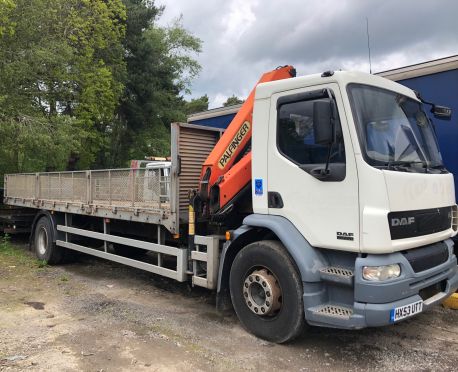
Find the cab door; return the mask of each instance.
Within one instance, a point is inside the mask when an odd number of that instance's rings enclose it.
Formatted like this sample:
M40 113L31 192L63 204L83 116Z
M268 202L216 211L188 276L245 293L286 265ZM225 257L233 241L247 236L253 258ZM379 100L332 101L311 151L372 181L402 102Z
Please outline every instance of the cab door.
M359 224L358 183L356 163L338 84L332 83L275 94L271 97L268 144L268 178L267 182L268 200L268 213L272 215L280 215L291 221L311 245L317 247L359 251ZM329 114L328 110L332 110L333 124L332 144L324 144L321 137L323 132L321 124L323 117Z

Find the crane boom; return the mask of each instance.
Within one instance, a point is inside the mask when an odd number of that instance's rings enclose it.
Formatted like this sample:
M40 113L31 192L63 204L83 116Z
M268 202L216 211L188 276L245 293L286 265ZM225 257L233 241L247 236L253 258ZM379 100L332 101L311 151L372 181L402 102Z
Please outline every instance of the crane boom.
M252 132L252 120L255 91L257 85L261 83L294 77L296 72L293 66L286 65L265 73L262 76L212 151L207 158L203 165L200 178L200 188L199 193L201 200L208 203L211 215L215 213L222 208L240 192L245 187L250 184L251 176L251 154L250 147Z

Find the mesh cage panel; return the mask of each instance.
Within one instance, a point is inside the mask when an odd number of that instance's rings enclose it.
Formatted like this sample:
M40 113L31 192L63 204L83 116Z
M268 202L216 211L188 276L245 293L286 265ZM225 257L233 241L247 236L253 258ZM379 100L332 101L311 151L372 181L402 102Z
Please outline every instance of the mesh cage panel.
M105 206L130 207L142 209L170 209L170 177L164 175L170 173L164 171L164 167L154 169L124 169L71 172L58 172L34 174L21 174L7 175L7 192L4 196L27 199L39 199L49 201L59 201L73 203L81 203Z
M86 172L62 172L60 173L43 173L38 175L38 199L49 200L73 202L86 202Z
M5 196L10 197L16 198L33 199L35 196L35 174L19 174L15 175L7 175L7 187L6 191Z

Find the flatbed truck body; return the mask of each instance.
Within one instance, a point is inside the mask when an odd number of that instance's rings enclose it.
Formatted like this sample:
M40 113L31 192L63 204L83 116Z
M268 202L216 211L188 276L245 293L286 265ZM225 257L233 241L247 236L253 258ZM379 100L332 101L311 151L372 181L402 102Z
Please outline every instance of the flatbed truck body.
M33 245L38 257L53 263L61 259L65 249L71 249L142 269L183 282L216 290L218 309L234 308L244 327L259 337L276 342L286 342L299 334L305 324L351 329L392 324L426 310L455 291L458 286L457 260L452 250L452 237L456 235L458 224L452 175L441 165L433 133L421 107L421 103L411 90L382 78L359 73L326 73L265 83L257 85L251 122L251 178L244 210L223 210L228 215L205 216L205 206L189 201L201 185L202 166L222 137L225 129L180 123L172 124L172 162L170 176L165 178L158 169L130 169L5 175L5 204L37 211L32 225ZM397 135L398 140L390 134L392 129ZM371 100L378 100L378 105L371 105Z

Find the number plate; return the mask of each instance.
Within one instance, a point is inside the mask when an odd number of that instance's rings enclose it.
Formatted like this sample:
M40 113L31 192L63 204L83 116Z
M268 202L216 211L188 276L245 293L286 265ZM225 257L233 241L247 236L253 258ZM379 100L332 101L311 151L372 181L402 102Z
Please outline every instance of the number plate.
M401 320L419 313L422 312L423 305L423 301L418 301L407 305L395 308L390 311L390 322L393 323L397 321Z

